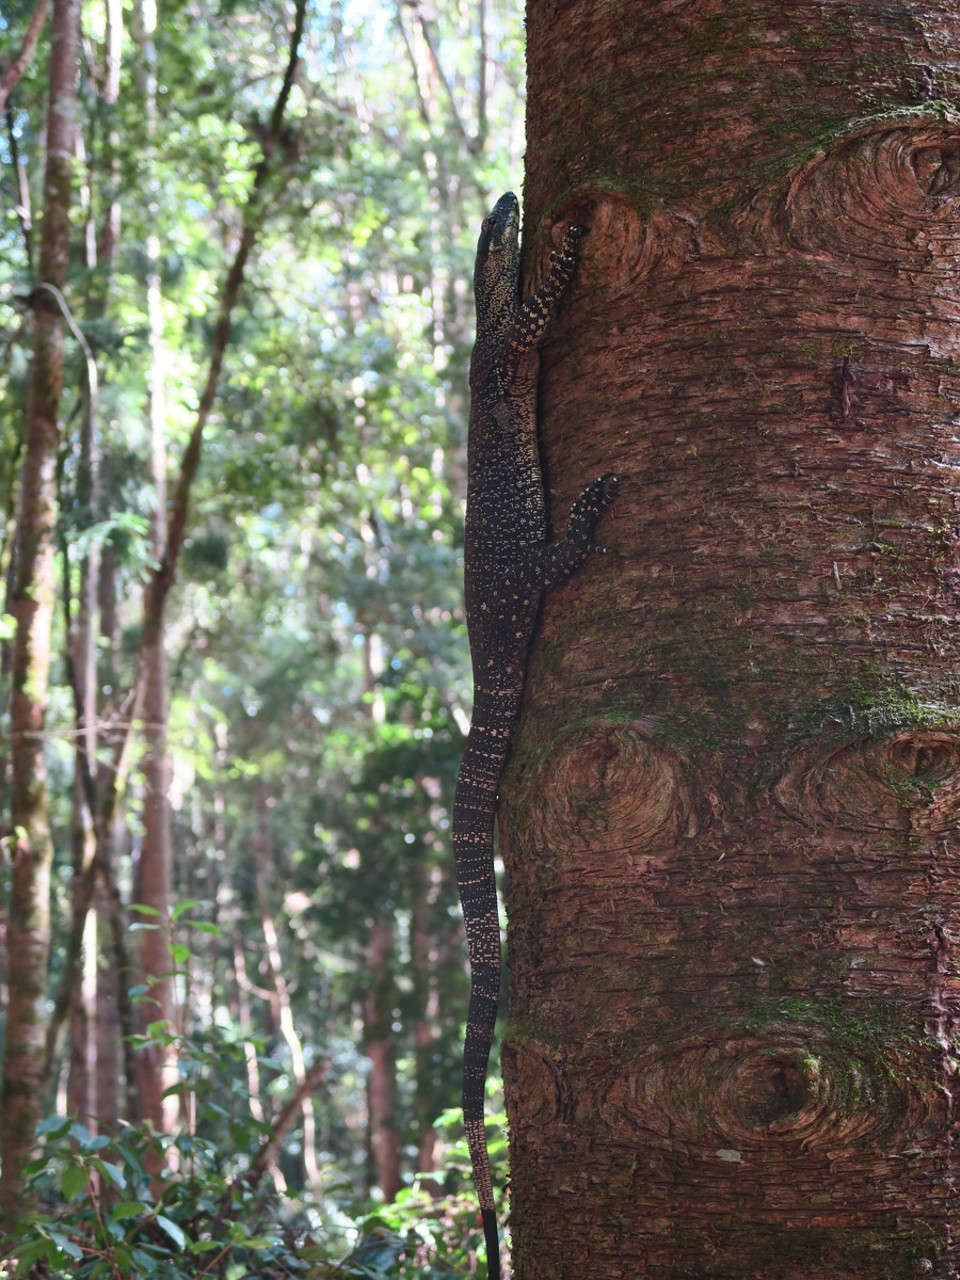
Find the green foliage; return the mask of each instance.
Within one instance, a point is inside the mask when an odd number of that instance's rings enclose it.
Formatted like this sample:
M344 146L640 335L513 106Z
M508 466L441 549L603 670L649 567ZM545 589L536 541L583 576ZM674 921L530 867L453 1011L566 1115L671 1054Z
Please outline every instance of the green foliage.
M41 1206L23 1221L17 1246L0 1265L0 1275L38 1280L43 1277L197 1280L204 1276L243 1280L265 1276L352 1280L436 1280L464 1274L482 1238L472 1193L432 1196L418 1186L403 1190L394 1203L360 1211L348 1229L353 1242L346 1253L325 1239L322 1216L310 1204L290 1205L239 1172L228 1174L218 1144L201 1138L159 1137L125 1125L117 1138L91 1134L85 1125L54 1115L38 1126L44 1152L28 1168L28 1178ZM438 1171L437 1178L469 1180L469 1157L463 1140L450 1145L450 1169ZM218 1123L207 1100L201 1103L201 1127ZM504 1158L504 1143L490 1143L495 1165ZM459 1127L459 1112L449 1112L441 1125ZM207 1069L216 1064L216 1054L201 1055ZM147 1171L162 1167L160 1177ZM172 1173L173 1156L180 1172Z
M128 1125L109 1144L53 1119L31 1179L42 1205L24 1240L39 1274L197 1276L227 1244L210 1275L306 1274L337 1261L339 1276L464 1274L464 1249L479 1242L464 1148L444 1126L444 1180L461 1199L433 1199L413 1190L423 1132L457 1101L467 970L449 851L449 812L470 694L460 577L471 266L478 223L493 196L519 180L523 15L515 3L486 5L487 66L478 65L480 8L445 0L425 11L348 2L310 7L302 59L207 431L167 621L175 884L182 903L167 921L140 911L125 940L131 954L153 929L170 929L179 1026L151 1023L151 984L134 987L135 1045L176 1049L183 1102L198 1118L174 1146ZM157 12L157 131L148 137L143 54L132 20L123 38L118 102L105 101L106 16L101 0L84 0L80 134L68 307L96 358L100 387L95 478L84 463L85 365L77 342L66 332L59 532L61 586L45 737L56 855L50 995L64 972L77 845L76 710L65 655L75 644L83 563L99 562L96 767L105 769L128 714L141 634L142 586L155 561L148 391L152 357L145 285L155 236L161 287L169 497L195 416L224 285L288 41L289 8L225 0L173 0ZM40 211L47 48L42 40L0 133L0 572L9 576L32 324L28 304ZM291 1020L307 1060L329 1062L328 1080L315 1098L321 1187L307 1187L300 1120L278 1156L289 1194L279 1200L237 1184L226 1220L218 1207L266 1135L251 1103L251 1045L267 1127L294 1086L293 1051L285 1033L266 939L272 926ZM394 1057L405 1190L395 1207L378 1204L365 1132L369 1031L362 1026L371 925L386 918L395 926L394 948L377 980ZM143 786L134 767L126 784L114 874L128 911L136 895ZM89 244L103 239L112 200L120 199L119 241L110 261L89 265ZM175 1166L155 1203L142 1169L165 1143ZM100 973L117 965L101 921ZM30 15L21 4L7 16L15 35ZM229 1236L236 1221L270 1248ZM0 647L11 638L0 606Z
M100 1276L147 1277L170 1280L209 1276L304 1276L310 1274L309 1264L298 1255L303 1229L279 1213L276 1198L240 1179L226 1179L214 1146L199 1139L154 1137L126 1126L119 1137L91 1136L84 1125L54 1116L39 1127L46 1140L43 1155L30 1166L27 1176L43 1207L27 1219L16 1251L14 1276L69 1276L84 1280ZM152 1179L146 1169L169 1159L171 1146L189 1173Z

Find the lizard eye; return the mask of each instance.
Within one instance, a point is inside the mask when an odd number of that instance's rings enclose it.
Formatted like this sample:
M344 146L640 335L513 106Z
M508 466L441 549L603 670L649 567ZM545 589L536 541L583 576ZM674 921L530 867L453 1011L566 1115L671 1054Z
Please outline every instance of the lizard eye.
M492 218L488 217L483 219L481 226L481 232L487 232L491 230L493 226L493 222Z

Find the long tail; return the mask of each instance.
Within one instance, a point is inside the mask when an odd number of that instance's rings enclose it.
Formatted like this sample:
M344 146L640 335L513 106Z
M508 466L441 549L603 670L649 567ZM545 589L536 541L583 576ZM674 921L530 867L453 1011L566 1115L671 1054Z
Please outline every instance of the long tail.
M489 1278L500 1280L499 1240L484 1122L484 1096L488 1062L495 1031L500 982L501 951L494 865L494 830L498 782L506 760L520 699L519 694L490 695L477 688L472 723L458 777L453 815L453 838L458 887L463 911L470 964L470 992L464 1049L463 1088L464 1124L483 1224Z

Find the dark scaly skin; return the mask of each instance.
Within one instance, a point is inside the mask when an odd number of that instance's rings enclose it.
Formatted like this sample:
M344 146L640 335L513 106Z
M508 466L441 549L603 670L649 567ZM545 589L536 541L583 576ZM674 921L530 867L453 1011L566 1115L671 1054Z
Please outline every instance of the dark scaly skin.
M453 820L453 842L469 952L471 983L464 1054L463 1105L465 1127L484 1228L489 1277L500 1276L499 1243L484 1125L485 1078L495 1027L500 981L500 939L494 868L494 830L498 783L510 750L522 698L528 647L543 594L566 579L596 547L592 530L620 487L617 475L604 475L586 487L574 503L565 537L548 544L545 503L536 434L536 404L540 341L576 268L583 227L568 226L561 248L553 252L542 288L520 304L519 205L513 193L506 193L482 225L475 270L477 336L470 367L471 406L468 441L468 484L465 535L465 601L474 679L473 719L457 781Z

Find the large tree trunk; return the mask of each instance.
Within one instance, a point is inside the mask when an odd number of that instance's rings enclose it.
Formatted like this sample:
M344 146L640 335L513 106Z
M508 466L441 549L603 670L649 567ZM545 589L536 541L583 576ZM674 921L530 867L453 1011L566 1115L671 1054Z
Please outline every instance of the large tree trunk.
M34 347L27 406L26 437L19 504L17 575L11 608L16 621L11 708L13 853L8 935L8 983L0 1122L0 1218L9 1223L20 1205L22 1166L33 1144L35 1127L42 1114L45 1067L44 1047L49 941L49 902L52 855L44 758L44 733L55 588L54 534L57 508L56 477L62 373L62 299L68 268L79 0L55 0L51 41L43 221L38 284L34 292Z
M555 528L583 482L615 468L627 481L601 536L613 550L548 599L530 667L525 715L503 795L504 854L509 876L512 1019L504 1054L512 1137L512 1213L516 1280L701 1277L856 1278L956 1275L956 1047L960 775L958 509L960 126L939 97L956 94L957 4L723 3L636 3L530 0L527 218L589 224L581 271L543 357L543 436Z

